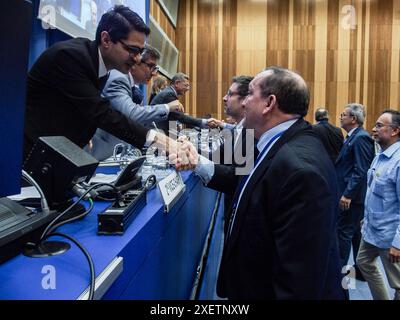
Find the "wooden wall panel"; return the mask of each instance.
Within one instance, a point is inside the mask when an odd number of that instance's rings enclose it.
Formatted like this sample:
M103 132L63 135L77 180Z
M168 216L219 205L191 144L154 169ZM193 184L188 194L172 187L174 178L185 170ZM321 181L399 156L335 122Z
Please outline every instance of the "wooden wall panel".
M267 66L278 65L296 70L305 78L309 86L311 94L310 110L307 119L312 122L312 114L317 106L324 106L330 111L332 121L339 125L339 115L347 103L359 102L367 106L367 129L371 129L379 114L383 109L389 107L399 110L400 94L400 0L281 0L277 1L245 0L181 0L176 31L170 29L156 0L151 0L153 16L162 25L166 26L180 52L179 69L191 76L192 88L183 101L189 113L200 116L209 113L215 116L223 117L221 100L229 85L233 76L242 74L255 75Z

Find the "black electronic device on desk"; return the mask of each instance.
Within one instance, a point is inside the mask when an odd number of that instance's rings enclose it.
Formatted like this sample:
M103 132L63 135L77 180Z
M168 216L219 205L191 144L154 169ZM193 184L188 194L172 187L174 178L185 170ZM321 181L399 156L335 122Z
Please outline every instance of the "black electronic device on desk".
M40 137L25 160L23 167L27 175L35 182L42 192L42 198L33 198L23 199L17 202L4 198L0 198L0 263L20 253L27 242L36 243L40 240L41 234L50 223L59 217L60 213L73 203L73 195L71 191L75 185L90 178L99 162L65 137ZM86 212L85 206L77 204L78 210L68 211L69 215L63 216L66 220ZM43 206L43 198L45 198L47 207Z
M143 208L146 204L146 196L147 190L151 189L155 184L156 181L155 176L150 176L144 186L142 186L141 177L137 174L146 157L142 157L131 162L118 177L114 184L119 190L123 190L110 206L108 206L104 212L98 214L98 234L103 235L122 235L130 224Z
M117 191L121 194L129 190L135 189L139 189L142 187L141 178L138 174L139 170L146 159L146 157L142 156L130 162L122 171L115 180L111 184L115 186L115 188L111 188L110 186L103 186L96 189L98 195L95 200L115 200L118 196Z
M43 212L35 212L7 198L0 198L0 263L2 263L14 256L18 255L26 243L30 241L37 241L45 227L57 216L57 211Z
M63 211L71 205L74 197L73 188L81 182L88 181L94 173L98 165L98 161L67 138L62 136L49 136L39 138L24 162L23 167L29 174L41 187L45 195L50 208L59 212ZM70 212L70 215L78 215L85 211L85 207L77 205L77 212ZM30 203L26 201L20 203L26 206L30 206L35 207L35 203Z

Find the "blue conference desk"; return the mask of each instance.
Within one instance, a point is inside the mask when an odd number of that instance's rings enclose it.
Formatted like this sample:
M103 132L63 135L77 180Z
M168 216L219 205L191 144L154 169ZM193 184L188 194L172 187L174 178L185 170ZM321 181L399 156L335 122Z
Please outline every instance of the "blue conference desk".
M65 233L78 240L92 256L97 278L118 257L122 257L122 271L103 295L102 299L189 299L198 266L218 193L205 187L193 173L183 172L182 176L186 186L186 191L169 213L164 213L161 196L158 187L147 193L147 205L132 223L123 236L97 236L97 213L101 212L108 204L104 203L96 203L93 211L81 221L60 227L57 231ZM85 257L72 242L71 249L62 255L45 258L30 258L20 255L0 265L0 299L77 299L89 285L89 267ZM58 237L52 237L55 241Z

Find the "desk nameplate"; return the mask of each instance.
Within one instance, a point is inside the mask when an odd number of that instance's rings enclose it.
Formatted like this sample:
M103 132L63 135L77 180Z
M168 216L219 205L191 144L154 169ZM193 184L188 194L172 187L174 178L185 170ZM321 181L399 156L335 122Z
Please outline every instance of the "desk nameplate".
M159 182L158 185L160 191L164 202L164 208L165 212L169 212L172 207L179 199L185 191L186 187L184 183L180 174L175 171L168 176Z

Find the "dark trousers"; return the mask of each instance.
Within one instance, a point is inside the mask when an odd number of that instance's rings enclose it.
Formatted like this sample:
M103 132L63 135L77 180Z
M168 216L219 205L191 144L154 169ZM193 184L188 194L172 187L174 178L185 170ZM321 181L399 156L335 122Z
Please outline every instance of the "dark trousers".
M338 221L338 240L340 257L342 266L347 265L351 249L351 246L353 246L353 254L354 264L356 261L356 259L360 245L361 237L361 228L360 223L364 216L364 204L354 204L352 203L349 210L339 212Z

